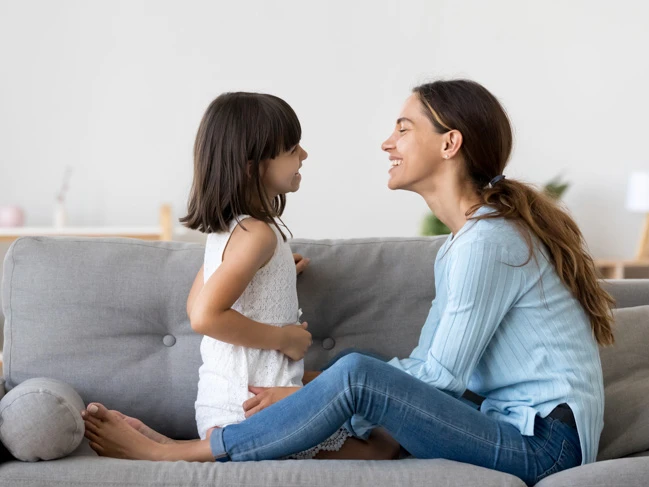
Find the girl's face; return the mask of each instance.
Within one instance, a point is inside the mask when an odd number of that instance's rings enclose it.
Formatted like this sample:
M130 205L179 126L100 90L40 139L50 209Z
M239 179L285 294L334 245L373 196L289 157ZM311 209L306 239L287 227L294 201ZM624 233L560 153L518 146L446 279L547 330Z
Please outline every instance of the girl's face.
M391 135L381 146L382 150L388 152L391 165L389 172L388 187L393 190L402 189L418 192L424 187L424 182L429 180L444 162L444 134L437 133L429 119L424 113L424 108L417 94L413 94L406 101L397 120L395 128Z
M272 199L277 195L295 192L300 188L301 176L299 171L302 166L302 162L308 157L308 153L298 143L294 148L282 153L275 158L262 163L261 168L261 173L262 183L266 191L268 197Z

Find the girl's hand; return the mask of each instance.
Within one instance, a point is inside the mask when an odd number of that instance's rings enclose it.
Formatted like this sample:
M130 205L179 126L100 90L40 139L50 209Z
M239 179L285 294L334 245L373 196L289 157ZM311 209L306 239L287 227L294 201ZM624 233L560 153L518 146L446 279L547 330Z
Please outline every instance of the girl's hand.
M255 394L255 397L249 399L243 403L243 408L245 412L245 417L248 418L251 416L290 395L300 389L300 387L269 387L271 388L249 386L249 391Z
M293 253L293 256L296 267L296 271L297 275L301 274L306 268L309 264L310 263L310 259L308 258L304 258L301 254L295 253Z
M308 323L304 322L300 325L287 325L281 328L280 329L282 334L281 345L278 350L293 360L301 360L312 343L312 334L306 330Z

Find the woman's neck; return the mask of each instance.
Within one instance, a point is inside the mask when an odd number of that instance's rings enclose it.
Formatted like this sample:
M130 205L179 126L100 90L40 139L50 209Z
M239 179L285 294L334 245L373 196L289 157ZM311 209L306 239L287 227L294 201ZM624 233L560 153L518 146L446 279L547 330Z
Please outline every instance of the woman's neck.
M479 197L471 190L448 180L448 178L444 178L431 186L429 190L420 192L433 214L449 228L455 236L467 222L467 212L473 207L481 203Z

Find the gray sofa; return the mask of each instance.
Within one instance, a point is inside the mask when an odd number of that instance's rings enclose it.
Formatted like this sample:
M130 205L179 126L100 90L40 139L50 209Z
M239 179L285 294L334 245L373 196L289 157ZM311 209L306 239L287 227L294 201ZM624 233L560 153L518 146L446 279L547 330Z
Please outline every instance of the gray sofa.
M196 437L193 406L197 386L200 337L192 332L185 313L185 298L203 257L203 247L197 244L104 238L93 239L28 237L16 241L5 257L2 297L5 320L4 375L8 397L32 398L31 406L50 401L42 411L63 411L70 416L71 427L61 433L47 431L48 420L37 428L39 446L49 446L80 433L72 415L78 406L66 391L27 380L42 377L56 379L62 388L72 386L85 402L98 401L136 417L167 435L180 439ZM435 292L433 276L434 260L443 238L388 238L343 240L292 240L293 249L311 258L311 265L298 280L299 301L315 341L305 360L307 369L318 368L345 348L358 347L389 356L406 356L413 348ZM334 461L271 461L252 463L205 463L132 461L100 458L80 439L81 445L63 459L37 462L6 461L0 465L0 485L33 486L112 486L123 485L262 486L341 485L522 486L524 482L513 476L457 462L408 458L390 462ZM601 352L606 384L606 425L602 436L598 462L546 477L537 486L649 486L649 280L606 282L617 301L617 344ZM0 431L8 444L16 434L16 417L25 416L28 407L5 407L0 408ZM29 393L17 394L30 384Z

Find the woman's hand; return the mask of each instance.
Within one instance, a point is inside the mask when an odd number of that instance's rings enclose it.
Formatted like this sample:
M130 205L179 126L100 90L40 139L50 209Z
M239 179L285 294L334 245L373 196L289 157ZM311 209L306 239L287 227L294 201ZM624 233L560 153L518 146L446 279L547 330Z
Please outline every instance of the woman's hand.
M247 418L292 394L301 388L299 387L259 387L249 386L249 391L256 395L243 403L243 408L245 413L245 417Z
M306 330L308 325L307 321L299 325L287 325L281 328L281 344L279 350L281 352L293 360L299 360L303 358L312 342L312 338L311 333Z
M296 267L296 271L297 275L301 274L306 268L309 264L310 263L310 259L308 258L304 258L301 254L295 253L293 253L293 256Z

